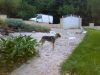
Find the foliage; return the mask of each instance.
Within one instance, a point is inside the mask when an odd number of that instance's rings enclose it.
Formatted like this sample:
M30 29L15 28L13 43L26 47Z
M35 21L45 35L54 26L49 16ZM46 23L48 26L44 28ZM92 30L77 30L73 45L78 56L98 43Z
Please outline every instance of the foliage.
M4 68L4 65L6 65L5 69L11 69L25 62L30 58L34 56L36 56L37 52L35 47L36 47L38 43L37 42L36 40L29 36L18 36L16 37L12 37L4 38L0 38L0 68Z
M84 21L88 23L89 22L91 21L89 20L93 20L95 22L100 22L99 19L100 19L99 16L99 11L100 13L99 6L100 8L99 2L100 4L99 0L0 0L0 13L5 14L7 14L9 18L10 17L16 17L26 19L28 20L29 18L34 16L34 15L38 13L49 14L54 16L54 22L56 22L58 20L60 22L59 18L61 18L61 16L66 15L73 14L81 16L83 19L83 23Z
M19 19L6 19L6 21L5 21L9 28L10 27L16 29L21 28L22 24L23 26L23 21Z
M0 0L0 13L5 14L7 14L9 17L16 16L16 15L18 11L17 9L19 8L22 0Z
M100 6L100 0L87 0L88 2L88 9L90 9L92 18L94 20L91 22L96 22L100 23L100 19L99 21L100 18L99 15L100 17L99 11L100 13L100 8L99 10Z
M7 26L5 22L5 21L0 19L0 28L7 28Z
M97 13L99 14L99 13L100 9L99 11L100 4L99 6L100 1L98 0L90 0L92 1L88 0L88 8L90 8L94 17L95 15L96 17ZM97 12L95 12L96 10Z
M49 9L54 5L54 0L35 0L35 5L39 12L44 12L52 10L53 9Z
M4 21L0 19L0 27L3 26L4 22Z
M71 73L72 75L76 74L74 75L100 75L100 67L99 69L100 65L100 42L98 41L100 38L100 31L96 30L93 30L89 29L87 34L86 35L84 39L79 45L73 52L69 57L69 58L65 60L61 67L61 71L62 75L66 75L67 73Z
M17 17L18 15L19 17L24 19L27 20L33 16L34 16L37 10L36 11L36 7L33 6L28 4L27 2L22 1L22 5L21 3L20 7L18 11L20 12L17 13Z
M73 6L69 5L65 5L59 8L59 14L64 14L62 15L70 14L74 14L75 12L75 8Z
M45 26L40 26L32 25L24 24L22 27L22 31L29 31L30 33L30 31L43 32L49 32L50 30L50 28Z
M50 30L50 28L45 26L41 26L31 25L25 24L23 20L17 19L6 19L6 21L5 21L8 27L15 29L15 31L25 31L30 32L34 31L39 32L49 32Z

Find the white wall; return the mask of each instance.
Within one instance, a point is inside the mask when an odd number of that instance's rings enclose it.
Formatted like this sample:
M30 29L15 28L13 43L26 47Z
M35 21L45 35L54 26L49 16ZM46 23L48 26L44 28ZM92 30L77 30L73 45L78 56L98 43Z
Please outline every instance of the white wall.
M63 18L62 17L61 24L64 26L62 27L66 29L73 28L80 28L80 27L82 24L82 19L80 17L74 16L68 16Z

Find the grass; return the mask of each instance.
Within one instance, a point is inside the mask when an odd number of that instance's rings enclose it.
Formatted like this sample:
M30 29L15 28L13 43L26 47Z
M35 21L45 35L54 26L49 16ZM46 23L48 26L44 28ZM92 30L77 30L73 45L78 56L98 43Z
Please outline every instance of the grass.
M98 30L89 29L88 32L83 40L79 45L73 52L69 57L69 58L65 60L61 66L61 74L63 75L67 75L67 73L70 75L100 75L100 31Z

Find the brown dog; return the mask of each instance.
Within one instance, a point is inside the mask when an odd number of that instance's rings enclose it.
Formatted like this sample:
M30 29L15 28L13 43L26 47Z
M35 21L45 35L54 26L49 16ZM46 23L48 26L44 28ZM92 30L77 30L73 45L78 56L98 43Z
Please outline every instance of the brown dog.
M56 40L57 39L61 37L62 36L58 33L57 32L55 36L43 36L40 41L42 44L42 46L45 42L46 41L51 42L54 50L54 44Z

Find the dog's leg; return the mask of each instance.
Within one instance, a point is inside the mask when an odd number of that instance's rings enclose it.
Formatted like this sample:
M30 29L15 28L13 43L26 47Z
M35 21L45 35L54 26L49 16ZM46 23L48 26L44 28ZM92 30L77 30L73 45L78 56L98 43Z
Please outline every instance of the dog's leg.
M45 42L45 40L42 40L42 45L41 43L42 47Z
M53 42L53 49L54 51L55 44Z
M45 40L43 39L40 40L41 46L43 49L43 45L45 42Z
M43 43L46 41L42 39L38 42L42 44L41 45L43 45Z

